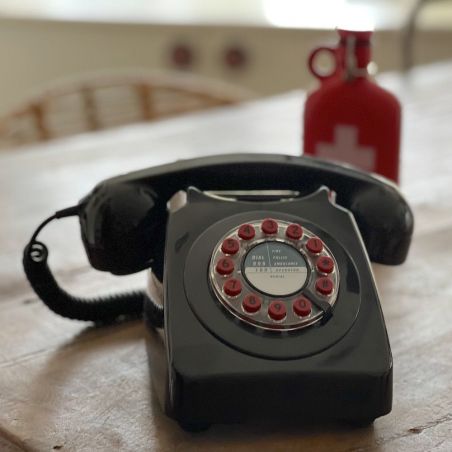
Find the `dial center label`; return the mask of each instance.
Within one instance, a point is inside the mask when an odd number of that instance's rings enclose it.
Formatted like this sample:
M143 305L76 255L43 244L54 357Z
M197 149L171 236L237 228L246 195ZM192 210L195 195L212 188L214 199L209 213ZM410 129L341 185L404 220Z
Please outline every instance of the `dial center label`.
M303 287L306 281L308 272L306 261L300 252L293 247L285 243L276 241L267 241L254 247L247 253L244 263L244 275L250 284L258 290L264 293L274 296L286 296L298 291Z

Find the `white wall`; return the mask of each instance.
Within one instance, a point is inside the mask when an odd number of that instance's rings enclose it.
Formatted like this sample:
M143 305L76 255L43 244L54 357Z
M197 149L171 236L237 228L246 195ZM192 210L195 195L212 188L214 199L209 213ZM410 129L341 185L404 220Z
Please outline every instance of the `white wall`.
M0 19L0 52L2 63L0 74L0 112L4 112L43 86L61 78L98 70L111 70L131 68L172 68L168 55L172 45L180 41L188 41L196 53L196 61L191 70L204 75L225 80L249 88L258 93L268 94L306 86L313 82L305 63L310 50L319 44L334 43L337 38L334 31L284 29L276 28L209 26L200 27L186 26L164 26L160 25L57 22L38 20ZM423 32L419 33L415 46L418 63L452 56L452 32ZM375 58L380 70L396 69L400 68L400 32L394 31L377 32L374 40ZM239 44L249 52L249 63L246 68L234 71L223 64L221 55L225 47L231 44Z

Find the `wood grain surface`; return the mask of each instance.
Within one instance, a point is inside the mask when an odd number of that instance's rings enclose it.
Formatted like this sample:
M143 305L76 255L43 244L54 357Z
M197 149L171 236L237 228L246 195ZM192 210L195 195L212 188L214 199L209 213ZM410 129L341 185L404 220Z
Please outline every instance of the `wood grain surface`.
M296 92L239 106L185 116L148 125L138 125L0 153L0 450L67 451L147 450L162 451L392 451L452 451L452 445L452 200L452 65L445 64L417 70L404 78L394 74L380 79L399 95L404 107L402 189L414 209L416 220L415 235L407 263L398 267L374 266L394 358L394 405L391 413L365 428L353 428L343 425L302 425L290 424L214 426L207 432L194 435L182 431L176 423L164 416L151 390L141 321L97 329L88 324L63 319L50 312L36 297L27 284L21 268L22 248L39 222L56 210L75 203L100 180L118 173L188 157L237 151L298 153L300 148L300 121L304 93ZM78 224L72 219L64 219L49 226L41 236L50 247L50 262L63 286L82 294L113 292L126 287L144 286L144 274L121 278L105 275L90 269L79 238Z

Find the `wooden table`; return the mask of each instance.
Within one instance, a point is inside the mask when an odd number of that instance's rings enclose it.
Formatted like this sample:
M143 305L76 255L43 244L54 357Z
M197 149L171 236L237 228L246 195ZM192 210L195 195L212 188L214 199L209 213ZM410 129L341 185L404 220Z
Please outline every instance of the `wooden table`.
M303 94L299 92L213 112L200 113L148 125L139 125L3 153L0 160L0 450L92 450L273 451L441 450L452 451L452 256L450 248L452 240L452 65L441 65L416 71L408 80L395 75L384 78L384 82L398 93L404 103L404 120L402 189L413 206L416 218L415 236L408 261L400 267L374 266L394 356L394 405L392 413L377 420L372 427L357 429L337 425L295 426L215 426L205 433L194 435L182 431L177 424L163 415L150 388L142 325L139 321L98 329L84 323L66 320L53 314L38 300L25 281L20 262L22 248L39 222L54 211L78 201L97 181L114 174L182 158L223 152L252 151L297 154L300 147L300 116ZM88 294L144 284L144 275L122 278L105 275L90 269L80 243L77 222L73 219L66 219L49 226L41 236L51 249L50 262L62 284L79 293Z

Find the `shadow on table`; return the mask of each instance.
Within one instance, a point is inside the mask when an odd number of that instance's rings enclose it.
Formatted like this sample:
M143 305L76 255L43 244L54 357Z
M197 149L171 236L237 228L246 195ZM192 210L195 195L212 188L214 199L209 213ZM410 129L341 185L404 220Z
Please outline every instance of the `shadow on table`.
M150 383L144 341L144 328L140 320L99 328L87 327L65 344L52 352L40 368L28 388L28 401L23 418L24 422L33 425L32 431L39 432L29 445L40 450L54 443L54 448L62 446L82 450L92 447L98 451L113 447L120 450L143 449L162 451L179 450L183 451L248 450L347 450L375 445L374 426L358 428L345 424L322 424L316 423L300 425L289 419L267 424L214 425L206 431L198 433L188 433L181 429L177 423L163 414L154 391L150 389Z
M192 433L182 430L177 423L164 415L161 410L154 392L152 392L150 399L156 429L159 433L155 439L156 450L205 451L230 450L235 452L256 450L261 452L266 451L276 451L305 450L310 452L319 450L332 451L355 451L372 447L376 448L374 426L370 425L365 427L353 427L348 424L336 423L305 423L301 425L288 419L271 423L256 423L221 425L213 425L208 430L197 433Z

